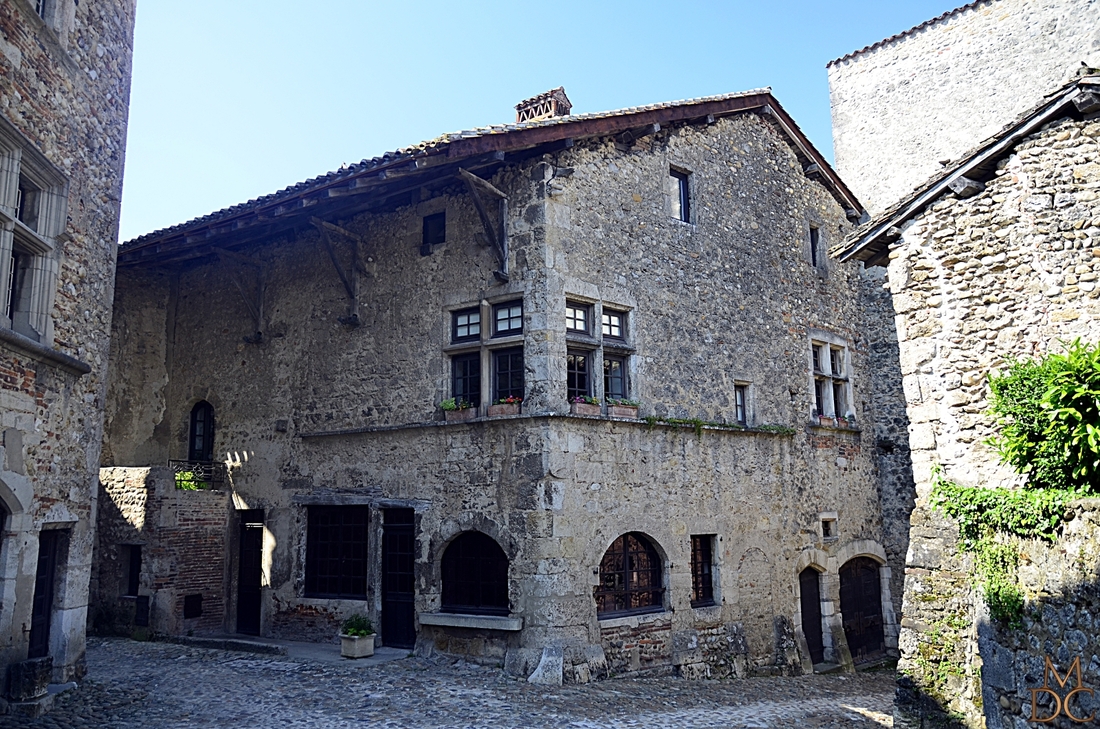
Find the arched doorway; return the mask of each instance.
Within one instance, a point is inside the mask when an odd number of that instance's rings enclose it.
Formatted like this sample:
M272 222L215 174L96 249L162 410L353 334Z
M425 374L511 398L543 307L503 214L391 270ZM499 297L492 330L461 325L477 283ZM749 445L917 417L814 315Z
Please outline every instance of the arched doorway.
M878 563L867 557L857 557L844 564L840 570L840 600L844 631L850 653L855 664L865 663L883 656L885 652L880 575Z
M824 662L824 653L819 572L812 567L807 567L799 574L802 626L803 632L806 638L812 663L816 665Z

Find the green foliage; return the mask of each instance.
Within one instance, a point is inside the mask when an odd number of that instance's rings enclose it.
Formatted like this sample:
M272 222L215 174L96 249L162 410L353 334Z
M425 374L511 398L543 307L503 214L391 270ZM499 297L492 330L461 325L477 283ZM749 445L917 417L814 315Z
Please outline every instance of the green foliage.
M622 398L618 399L614 398L607 398L606 401L608 405L631 407L640 407L640 401L631 399Z
M374 634L374 630L371 621L366 617L360 614L356 613L347 618L344 622L342 628L342 634L354 637L360 637Z
M948 684L952 676L963 676L965 672L963 662L962 635L969 626L969 621L964 615L948 614L930 624L928 631L923 634L914 657L914 661L917 671L916 678L928 694L938 701L945 708L953 698L948 689Z
M985 601L993 618L1006 623L1011 627L1020 627L1022 620L1024 597L1016 578L1019 559L1018 549L1013 545L1001 543L989 538L980 541L975 548L976 569L983 588Z
M1063 354L1051 354L1039 361L1023 360L1013 362L1006 374L990 376L991 398L990 413L995 417L1001 433L990 439L1003 461L1028 477L1028 486L1034 488L1099 490L1100 482L1100 345L1087 345L1078 339L1067 345Z
M175 473L175 485L177 489L186 490L199 490L207 488L207 483L201 479L201 477L193 471L184 471Z
M662 424L677 427L691 427L697 435L701 436L704 427L726 430L767 432L786 435L793 435L796 431L788 426L780 425L764 425L749 427L740 424L716 421L706 421L699 419L677 418L648 416L644 418L651 430L658 424Z
M474 407L474 405L464 399L457 399L453 397L444 400L440 403L440 407L445 411L451 411L468 409Z

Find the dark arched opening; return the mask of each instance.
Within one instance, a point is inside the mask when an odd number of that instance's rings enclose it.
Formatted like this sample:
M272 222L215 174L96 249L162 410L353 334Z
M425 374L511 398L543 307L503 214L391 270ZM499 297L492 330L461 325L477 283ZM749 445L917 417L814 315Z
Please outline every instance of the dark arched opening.
M812 663L816 665L824 662L824 654L820 589L820 573L812 567L808 567L799 574L801 613L803 632L806 638Z
M649 538L636 531L619 536L610 546L601 561L599 571L599 584L595 591L598 618L602 618L662 611L664 594L661 557Z
M207 401L199 401L193 408L190 415L189 442L189 450L188 461L209 462L213 460L214 426L214 409Z
M474 530L457 536L446 549L441 559L442 593L442 612L493 615L507 615L509 611L508 588L508 559L501 547L488 535Z

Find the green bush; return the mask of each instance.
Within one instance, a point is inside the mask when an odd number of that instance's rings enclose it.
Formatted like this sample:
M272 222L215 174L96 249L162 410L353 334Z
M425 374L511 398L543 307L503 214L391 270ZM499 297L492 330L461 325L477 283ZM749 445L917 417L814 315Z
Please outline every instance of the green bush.
M374 630L371 621L361 614L353 614L343 622L342 633L345 635L356 637L366 636L374 634Z
M1003 375L990 375L991 399L990 411L1001 431L990 440L1004 462L1028 477L1027 486L1035 488L1100 491L1100 345L1087 345L1078 339L1067 345L1064 354L1051 354L1040 360L1015 361Z

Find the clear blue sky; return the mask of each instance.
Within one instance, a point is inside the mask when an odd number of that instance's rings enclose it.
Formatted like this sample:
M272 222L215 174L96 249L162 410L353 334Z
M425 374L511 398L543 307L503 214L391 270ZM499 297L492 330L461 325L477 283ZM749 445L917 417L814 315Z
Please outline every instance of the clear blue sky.
M558 2L313 0L138 0L131 107L121 230L121 241L271 192L350 163L451 131L513 120L516 102L563 84L578 113L772 86L774 94L818 147L832 159L826 62L959 6L965 0L775 0L771 2L668 0Z

